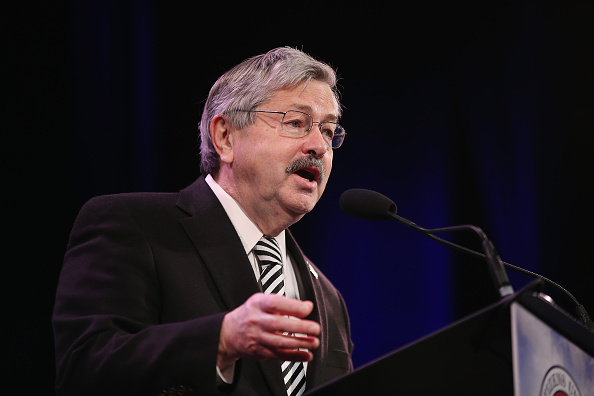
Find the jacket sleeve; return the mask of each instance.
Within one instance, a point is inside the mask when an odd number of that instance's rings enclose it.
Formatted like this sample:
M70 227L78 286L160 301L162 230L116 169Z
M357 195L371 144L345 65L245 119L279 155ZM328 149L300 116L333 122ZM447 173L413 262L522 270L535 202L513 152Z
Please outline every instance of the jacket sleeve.
M161 323L161 287L151 242L133 208L112 196L93 199L82 208L73 228L59 281L53 318L57 367L56 388L59 395L131 395L188 394L215 394L217 385L216 362L220 329L224 312L173 323Z

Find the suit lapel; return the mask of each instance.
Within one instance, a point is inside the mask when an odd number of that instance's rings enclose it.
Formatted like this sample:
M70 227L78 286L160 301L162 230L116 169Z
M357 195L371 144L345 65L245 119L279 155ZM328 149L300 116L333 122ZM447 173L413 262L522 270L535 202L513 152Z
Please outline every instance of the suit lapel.
M325 320L326 316L325 302L317 277L312 275L309 259L306 258L291 234L287 229L286 238L287 248L291 255L291 258L295 266L295 271L299 273L303 290L300 290L300 296L302 300L309 300L314 302L314 308L312 312L306 319L317 322L321 325L320 342L320 347L316 350L312 352L314 356L313 360L308 363L307 372L307 389L310 389L317 384L316 374L321 361L325 358L324 354L327 349L328 339L328 326Z
M250 263L240 239L233 225L216 196L201 176L197 181L181 192L177 205L192 216L180 220L181 224L194 245L212 278L216 288L227 310L233 310L242 304L253 294L261 291L255 277ZM259 361L258 363L271 389L272 394L284 394L285 388L279 362L275 361Z
M245 302L250 296L259 291L258 285L240 239L225 211L210 188L202 177L180 193L178 205L192 216L179 220L194 245L212 278L226 309L231 311Z

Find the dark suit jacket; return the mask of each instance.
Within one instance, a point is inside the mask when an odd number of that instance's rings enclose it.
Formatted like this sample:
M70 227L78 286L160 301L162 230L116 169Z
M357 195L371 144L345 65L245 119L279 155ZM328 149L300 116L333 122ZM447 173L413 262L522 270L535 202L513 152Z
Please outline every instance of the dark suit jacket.
M222 394L245 395L284 395L285 391L278 362L241 359L237 365L233 385L217 386L216 360L221 322L225 313L236 308L260 289L237 233L215 195L202 177L180 193L140 193L105 196L92 199L82 208L74 225L59 282L53 319L57 366L57 388L60 395L144 395L177 394L207 395ZM350 329L344 301L339 293L320 271L305 257L289 233L286 243L300 279L302 298L314 301L315 307L309 318L321 324L320 346L308 366L307 382L309 389L352 370Z

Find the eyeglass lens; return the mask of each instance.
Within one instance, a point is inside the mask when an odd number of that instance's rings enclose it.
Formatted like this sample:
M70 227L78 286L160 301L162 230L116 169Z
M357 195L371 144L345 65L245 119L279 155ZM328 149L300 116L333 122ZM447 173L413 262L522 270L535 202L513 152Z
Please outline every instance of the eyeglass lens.
M309 115L300 111L290 110L285 113L282 122L282 129L291 136L298 137L306 136L310 131L314 123L313 118ZM338 149L344 140L344 129L339 125L333 122L323 122L317 123L324 139L328 145Z

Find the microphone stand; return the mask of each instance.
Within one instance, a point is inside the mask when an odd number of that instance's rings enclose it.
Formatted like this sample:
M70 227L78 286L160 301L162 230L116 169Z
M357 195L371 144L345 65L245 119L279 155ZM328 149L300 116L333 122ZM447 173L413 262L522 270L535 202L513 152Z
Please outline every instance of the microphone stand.
M557 283L539 274L511 264L501 260L497 254L492 244L487 238L485 233L478 227L471 225L452 226L432 229L427 229L419 226L415 223L398 215L390 210L386 214L399 222L422 233L432 239L443 244L463 251L469 254L487 259L492 277L498 286L498 290L501 297L508 295L513 293L513 289L509 283L504 267L507 267L515 271L534 278L540 279L554 286L563 292L574 302L576 311L583 324L592 332L594 332L594 323L583 305L566 289ZM486 254L482 254L471 249L459 245L435 236L434 233L467 230L474 230L482 239ZM506 287L506 280L509 288Z
M583 306L569 291L550 279L538 274L502 261L496 251L493 245L484 232L478 227L471 225L454 226L430 229L423 228L411 221L396 215L397 207L389 198L375 191L363 189L351 189L344 192L340 198L340 204L342 211L354 217L374 221L383 221L391 218L421 233L438 242L465 252L472 255L486 259L491 274L501 297L513 294L513 289L505 271L505 267L528 276L539 279L554 286L563 292L575 303L578 316L582 322L590 331L594 332L594 323ZM483 254L435 236L433 233L456 231L472 230L480 236L485 254Z
M474 231L478 235L481 240L483 249L485 253L484 257L486 258L489 270L498 292L501 298L511 295L514 291L506 272L502 261L495 249L493 244L488 238L483 230L477 226L467 225L452 226L439 228L427 229L419 226L413 222L398 215L388 210L389 215L396 220L401 223L420 232L433 239L442 242L442 239L435 236L432 234L446 232L468 230Z

